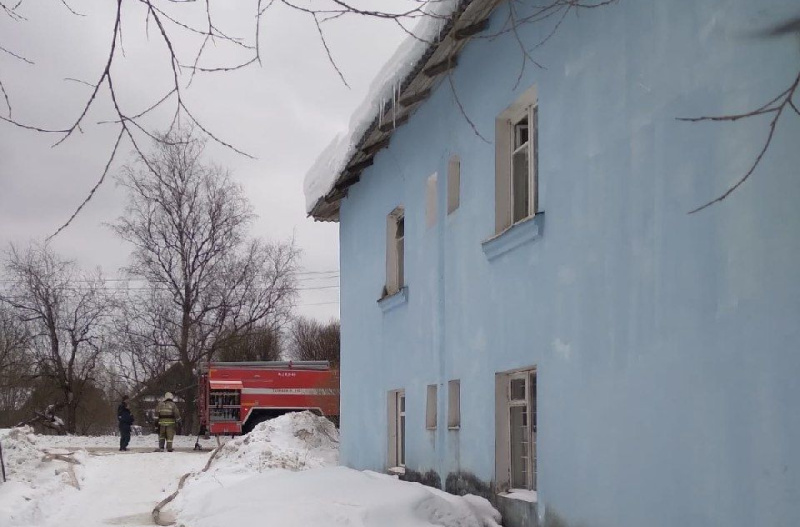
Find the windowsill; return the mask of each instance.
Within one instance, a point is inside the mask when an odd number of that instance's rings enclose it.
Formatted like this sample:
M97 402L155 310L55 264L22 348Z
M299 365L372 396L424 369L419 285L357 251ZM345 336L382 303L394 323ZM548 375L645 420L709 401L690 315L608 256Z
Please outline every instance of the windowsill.
M448 426L448 430L453 431L459 431L460 429L460 425L455 425L457 426Z
M482 248L488 260L491 261L525 244L541 237L544 224L544 212L540 212L532 216L514 224L498 234L482 242Z
M532 503L538 503L538 492L530 490L515 489L511 489L511 490L498 494L502 497L508 499L527 502Z
M404 286L397 292L391 295L385 296L378 300L378 303L384 313L402 305L407 303L408 299L408 287Z
M387 473L391 475L400 476L405 475L406 469L405 471L405 467L401 467L397 466L395 467L391 467L387 469Z

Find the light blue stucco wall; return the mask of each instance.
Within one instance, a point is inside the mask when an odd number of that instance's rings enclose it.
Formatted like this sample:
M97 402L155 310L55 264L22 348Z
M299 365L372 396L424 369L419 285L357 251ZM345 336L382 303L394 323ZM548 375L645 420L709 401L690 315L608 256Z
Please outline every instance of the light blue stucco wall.
M541 237L489 262L480 243L494 234L494 146L479 139L461 115L446 81L393 138L341 204L342 461L357 468L384 470L387 456L387 390L404 388L407 400L407 466L414 470L470 471L486 481L494 478L494 373L533 364L538 368L538 423L539 501L574 526L800 526L800 116L784 115L766 157L750 180L727 200L693 216L686 212L720 194L749 168L767 135L768 117L732 123L682 124L675 117L733 113L756 108L790 86L800 66L798 38L753 38L749 32L800 14L798 1L624 0L614 5L568 16L551 40L533 53L545 69L527 65L518 88L514 87L522 59L513 36L471 41L452 76L461 102L481 133L493 140L495 117L532 84L539 93L540 208L546 216ZM407 303L384 313L377 303L385 280L386 215L399 205L405 206ZM461 431L442 430L447 379L461 378ZM446 217L446 166L453 153L461 157L461 205L455 213ZM425 386L439 382L440 431L425 431ZM439 172L439 216L435 227L425 227L426 178ZM547 24L521 27L521 37L532 46L550 31ZM501 7L492 18L491 32L500 28L508 13Z

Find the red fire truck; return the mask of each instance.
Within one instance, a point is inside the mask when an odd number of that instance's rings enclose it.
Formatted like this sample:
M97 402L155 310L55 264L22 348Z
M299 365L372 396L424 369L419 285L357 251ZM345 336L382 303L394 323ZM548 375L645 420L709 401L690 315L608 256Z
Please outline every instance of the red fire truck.
M246 434L261 422L289 412L307 410L336 419L339 415L339 372L331 369L327 361L272 361L268 362L212 362L202 364L199 371L198 390L198 402L201 431L213 435L227 435Z

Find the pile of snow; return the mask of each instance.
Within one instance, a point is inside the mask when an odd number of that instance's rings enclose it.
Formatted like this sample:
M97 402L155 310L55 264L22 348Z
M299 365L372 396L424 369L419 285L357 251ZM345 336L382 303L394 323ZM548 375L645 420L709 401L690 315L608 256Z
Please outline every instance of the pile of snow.
M256 522L261 525L279 525L283 527L322 527L345 526L376 527L426 527L430 526L455 527L495 527L499 525L500 516L485 499L474 496L459 497L415 483L402 482L391 476L339 467L330 467L300 472L292 472L278 469L257 475L232 485L221 484L215 489L186 503L178 518L178 523L195 527L215 527L221 525L250 525Z
M292 470L302 470L338 464L339 435L334 425L327 419L307 411L287 414L257 425L252 432L227 442L216 456L210 469L214 472L229 471L249 473L259 473L269 469L280 468Z
M355 152L361 138L378 115L386 101L396 99L400 85L424 55L430 45L435 42L444 26L453 15L459 6L461 0L429 0L423 8L425 14L375 77L364 100L352 115L347 132L340 134L324 149L306 175L304 182L304 189L306 200L306 211L310 213L317 201L333 189L337 177L344 169Z
M66 492L77 492L81 475L81 464L85 459L85 455L52 450L39 444L40 436L35 435L29 426L9 429L0 429L0 440L6 470L7 482L0 481L0 516L3 526L29 525L42 519L49 512L40 505L43 498ZM66 459L73 460L70 464Z
M497 527L501 517L484 498L473 496L458 497L417 483L404 482L392 476L336 466L338 459L338 432L328 420L308 412L285 415L257 426L250 434L230 441L220 449L207 469L190 476L167 512L181 525L196 527L261 524L288 527L324 527L339 526L384 527L388 525L402 527Z
M43 452L35 445L36 437L29 426L9 429L0 429L0 441L7 478L12 479L29 481L36 470L41 463L44 456Z

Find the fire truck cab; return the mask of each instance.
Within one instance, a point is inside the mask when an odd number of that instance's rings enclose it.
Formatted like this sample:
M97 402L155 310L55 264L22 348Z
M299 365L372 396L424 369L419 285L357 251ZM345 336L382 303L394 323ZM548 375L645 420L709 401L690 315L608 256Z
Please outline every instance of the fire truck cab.
M200 365L198 384L198 402L201 431L214 435L235 435L249 433L258 423L289 412L308 410L337 420L339 413L339 384L338 371L331 369L328 361L272 361L268 362L211 362Z

